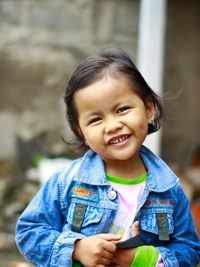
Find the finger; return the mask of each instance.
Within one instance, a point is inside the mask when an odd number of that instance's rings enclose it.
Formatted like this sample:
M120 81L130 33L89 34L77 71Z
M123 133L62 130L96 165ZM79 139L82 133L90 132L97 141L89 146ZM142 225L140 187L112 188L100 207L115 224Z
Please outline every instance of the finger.
M113 257L112 260L112 264L115 265L118 263L119 263L119 259L117 257Z
M111 262L111 260L103 257L100 259L99 258L98 264L100 264L104 266L109 266ZM95 264L95 266L96 266L96 265Z
M117 241L121 239L121 236L120 235L108 234L98 234L97 236L104 239L108 241Z
M135 221L132 226L132 237L136 236L140 234L139 231L139 221Z
M113 257L114 254L113 253L106 250L104 250L103 255L103 257L111 261Z
M105 240L104 246L104 250L112 254L117 250L115 249L117 249L115 244L112 242L106 242Z

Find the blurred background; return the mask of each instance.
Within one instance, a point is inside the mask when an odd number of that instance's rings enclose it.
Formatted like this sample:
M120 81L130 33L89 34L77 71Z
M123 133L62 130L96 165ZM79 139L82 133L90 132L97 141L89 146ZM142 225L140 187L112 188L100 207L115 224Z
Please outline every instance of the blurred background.
M148 145L166 161L178 175L189 199L197 228L200 234L200 110L199 106L200 96L199 86L200 82L200 2L196 0L189 1L183 0L122 0L39 0L0 0L0 267L26 267L24 261L17 251L14 241L14 234L16 221L19 215L42 184L56 168L69 163L77 154L71 152L63 142L61 137L67 137L71 135L65 119L65 110L63 99L66 82L79 62L87 56L108 47L119 47L128 52L152 88L163 96L165 115L162 130L159 134L153 134Z

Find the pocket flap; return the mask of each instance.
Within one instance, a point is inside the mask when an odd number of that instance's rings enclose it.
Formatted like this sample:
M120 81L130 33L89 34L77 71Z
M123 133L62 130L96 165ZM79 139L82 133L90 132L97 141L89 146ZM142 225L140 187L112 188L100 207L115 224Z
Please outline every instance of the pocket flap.
M86 205L87 206L85 211L83 215L83 219L81 227L84 227L91 224L99 223L103 215L103 210L94 206L95 207ZM67 222L70 224L74 223L73 222L76 209L77 204L75 203L71 203L71 204L68 211L67 218Z
M159 233L158 223L157 218L157 213L149 212L150 213L146 213L142 215L141 216L140 224L142 229L142 230L153 233L158 235ZM169 234L173 233L174 227L173 219L172 215L173 214L169 212L169 213L164 212L164 214L166 214L167 223L168 231Z

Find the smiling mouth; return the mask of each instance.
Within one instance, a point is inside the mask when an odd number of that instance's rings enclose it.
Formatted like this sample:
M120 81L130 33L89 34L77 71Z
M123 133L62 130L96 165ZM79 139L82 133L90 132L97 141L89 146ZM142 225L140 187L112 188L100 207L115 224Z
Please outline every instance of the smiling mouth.
M126 140L131 136L129 135L122 135L124 136L119 136L111 139L108 143L108 144L112 145L113 144L117 144L122 142Z

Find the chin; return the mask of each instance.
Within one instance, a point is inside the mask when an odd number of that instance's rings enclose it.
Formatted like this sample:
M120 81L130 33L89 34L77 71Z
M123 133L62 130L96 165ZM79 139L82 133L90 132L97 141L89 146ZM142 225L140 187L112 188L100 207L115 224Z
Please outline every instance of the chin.
M122 160L123 161L132 159L134 156L132 153L128 155L126 154L120 154L119 152L119 155L113 158L116 160Z

